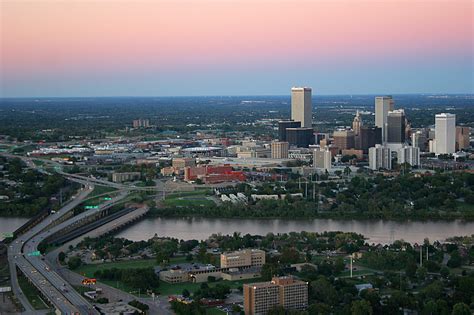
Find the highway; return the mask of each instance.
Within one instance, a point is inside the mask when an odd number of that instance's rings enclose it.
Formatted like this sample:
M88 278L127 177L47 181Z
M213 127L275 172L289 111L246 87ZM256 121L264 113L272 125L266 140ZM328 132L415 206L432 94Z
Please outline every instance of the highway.
M85 277L68 269L68 268L60 265L57 259L59 252L65 252L71 244L74 248L82 240L87 237L95 238L100 237L109 233L115 229L132 221L146 214L148 207L141 207L136 210L103 225L64 244L50 252L46 256L46 258L53 267L68 282L74 285L81 285L82 281ZM101 296L108 297L110 301L116 301L120 300L127 301L138 300L143 303L147 304L150 308L150 314L170 315L173 314L166 299L156 300L154 301L150 298L139 298L131 294L107 285L103 283L98 282L96 287L100 287L103 291Z
M36 312L19 287L17 275L17 268L41 291L43 296L62 314L99 314L90 303L74 290L72 286L58 274L56 265L48 263L42 256L30 255L38 251L39 244L52 235L59 232L68 227L75 225L79 226L82 220L87 220L89 216L93 216L121 201L130 191L139 190L154 190L167 191L163 182L154 187L138 187L116 183L75 174L71 174L63 172L60 164L50 161L42 161L53 165L57 173L72 181L83 184L87 188L82 190L68 203L55 213L50 214L42 221L23 234L18 236L9 246L8 257L13 292L25 309L25 313L32 313ZM94 184L116 188L118 195L111 200L101 205L96 209L91 209L70 218L56 225L52 225L85 200L92 191ZM47 173L43 168L35 164L31 158L0 153L11 158L21 158L29 167ZM138 213L131 212L120 220L113 220L111 224L122 224L124 220L140 216L145 210L141 209ZM167 314L166 308L148 303L155 310L160 309L159 313ZM105 231L98 226L99 233Z
M38 239L38 234L50 224L53 220L57 220L82 202L92 191L92 186L88 189L82 190L75 199L56 212L50 215L47 220L42 221L24 234L19 236L9 247L8 256L12 278L12 290L22 303L28 312L34 311L30 304L25 302L25 298L18 285L15 268L19 269L42 293L62 314L97 314L90 304L75 291L61 288L64 283L63 279L55 272L50 269L40 257L28 255L37 250L37 246L43 235Z
M51 215L27 232L16 239L9 249L9 258L13 270L15 265L24 273L52 304L63 314L72 314L76 313L85 314L95 314L97 313L90 303L70 286L41 256L30 256L29 254L36 252L40 243L49 236L62 230L102 211L107 208L112 206L127 196L127 192L123 192L116 197L100 206L99 208L86 211L48 229L50 224L64 215L82 202L89 194L92 190L92 186L88 189L83 191L71 202L57 212ZM31 311L29 303L25 303L25 309ZM18 296L23 296L17 287Z

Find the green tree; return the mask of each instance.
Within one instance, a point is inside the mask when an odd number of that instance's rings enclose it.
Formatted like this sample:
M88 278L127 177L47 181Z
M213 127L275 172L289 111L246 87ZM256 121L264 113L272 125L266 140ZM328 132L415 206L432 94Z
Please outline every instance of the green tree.
M351 314L354 315L371 315L373 314L373 310L371 305L370 302L363 300L356 300L358 301L353 301L351 305Z
M452 315L470 315L472 314L470 309L468 305L464 303L456 303L453 308Z
M72 270L76 269L82 265L82 261L80 257L76 256L72 256L74 257L70 257L68 261L68 267Z
M182 292L182 296L186 298L188 298L190 296L190 292L186 289L185 288Z
M429 315L438 314L438 306L436 302L432 300L431 300L424 304L421 314L424 315Z

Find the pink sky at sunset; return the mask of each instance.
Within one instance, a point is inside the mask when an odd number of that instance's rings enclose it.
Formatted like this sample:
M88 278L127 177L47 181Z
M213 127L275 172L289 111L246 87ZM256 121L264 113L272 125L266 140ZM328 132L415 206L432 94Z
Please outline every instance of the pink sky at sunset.
M175 72L192 74L201 71L262 71L269 69L277 72L278 68L307 67L312 70L324 65L333 65L337 69L354 64L375 65L386 62L408 63L413 66L428 59L438 63L445 60L448 64L461 58L467 67L472 69L473 47L473 2L469 0L449 0L422 1L418 0L384 1L330 0L308 1L211 0L101 1L17 1L1 0L0 64L2 95L15 94L21 81L27 83L44 76L51 80L59 80L65 76L79 84L86 73L127 75L126 80L136 81L144 71L159 76Z

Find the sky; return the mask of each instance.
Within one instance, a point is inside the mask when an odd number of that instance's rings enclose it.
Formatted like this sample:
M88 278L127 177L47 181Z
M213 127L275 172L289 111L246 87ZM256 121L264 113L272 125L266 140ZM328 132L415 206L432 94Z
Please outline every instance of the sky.
M124 1L114 0L0 0L0 97L111 96L262 95L288 95L292 86L310 86L316 94L474 93L474 1L470 0L135 0Z

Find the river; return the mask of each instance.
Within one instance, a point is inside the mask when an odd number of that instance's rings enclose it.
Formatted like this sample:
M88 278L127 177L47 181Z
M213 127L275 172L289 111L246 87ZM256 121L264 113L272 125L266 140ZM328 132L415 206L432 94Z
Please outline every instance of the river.
M191 239L204 240L212 233L231 234L236 231L246 234L255 234L264 235L270 232L275 233L295 232L306 231L310 232L337 231L354 232L362 234L372 243L388 243L398 239L402 239L411 243L420 242L427 238L431 241L437 240L441 241L451 236L474 235L474 222L465 222L460 220L448 221L408 221L404 222L385 220L338 220L324 219L302 220L270 219L224 219L202 218L147 218L119 232L117 236L133 240L146 240L153 237L155 233L159 236L166 236L186 240Z
M329 231L341 231L361 233L368 238L370 242L379 243L388 243L398 239L403 239L411 243L422 242L425 237L431 241L444 240L449 236L474 235L474 222L465 222L460 220L448 221L408 221L404 222L385 220L338 220L324 219L302 220L270 219L236 219L190 218L147 218L130 226L118 233L116 237L122 237L133 240L146 240L153 237L155 233L159 236L167 236L185 240L192 239L204 240L213 233L231 234L235 231L245 233L264 235L270 232L277 233L308 231L316 232ZM0 217L0 239L4 238L2 234L6 232L12 232L28 220L27 218L7 217Z

